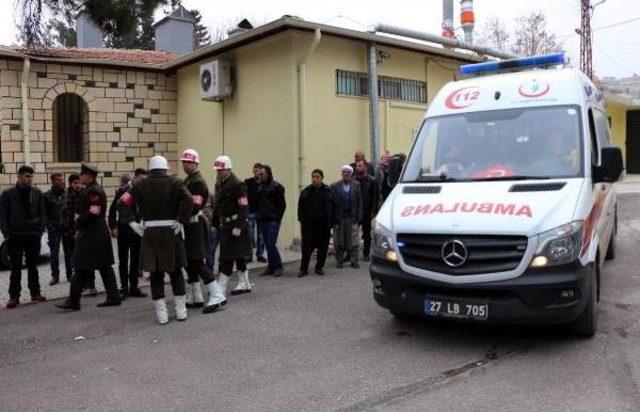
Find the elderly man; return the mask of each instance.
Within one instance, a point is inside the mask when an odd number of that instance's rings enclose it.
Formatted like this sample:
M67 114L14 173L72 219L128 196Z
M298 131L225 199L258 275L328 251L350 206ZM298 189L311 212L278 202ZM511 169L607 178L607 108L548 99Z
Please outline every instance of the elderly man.
M336 203L338 224L334 226L333 233L334 244L337 267L342 269L343 263L343 257L345 252L350 253L351 266L354 268L359 268L358 257L358 246L359 222L361 222L363 214L363 203L359 184L356 180L352 179L353 169L350 165L344 165L341 169L341 179L333 183L330 187L331 193Z

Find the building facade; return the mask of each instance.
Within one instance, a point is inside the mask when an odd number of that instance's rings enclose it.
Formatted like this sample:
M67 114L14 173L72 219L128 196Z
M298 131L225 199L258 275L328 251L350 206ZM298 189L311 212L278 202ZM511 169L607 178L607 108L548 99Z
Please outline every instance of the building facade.
M86 161L97 165L103 171L99 177L110 194L118 184L120 174L133 171L137 167L145 167L148 157L159 153L167 156L175 163L177 147L177 89L175 76L162 71L120 66L117 60L110 60L108 65L97 65L86 62L86 58L52 62L43 61L34 54L0 58L0 151L5 172L0 175L0 185L4 187L15 183L19 166L25 163L25 153L29 152L30 164L35 168L35 184L46 186L49 173L61 172L66 174L79 171L80 162ZM27 100L22 99L23 79L26 90ZM25 110L29 117L29 122L22 122ZM25 58L30 59L25 73Z

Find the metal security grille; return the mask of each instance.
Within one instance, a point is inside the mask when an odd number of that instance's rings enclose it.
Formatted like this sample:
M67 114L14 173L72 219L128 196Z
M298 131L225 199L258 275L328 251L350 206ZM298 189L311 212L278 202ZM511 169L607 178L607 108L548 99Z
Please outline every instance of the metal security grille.
M472 275L513 270L520 264L527 248L528 240L527 236L497 236L463 235L459 236L422 234L398 234L397 239L398 243L402 245L400 252L406 264L410 266L426 270L453 275ZM466 247L468 254L467 261L459 267L450 267L444 261L442 255L442 248L444 244L453 239L461 241Z
M426 82L385 76L378 76L378 84L379 98L424 103L427 101ZM341 70L336 70L336 93L340 95L359 96L369 96L369 78L367 73L356 72Z
M83 160L83 138L88 130L88 110L86 104L79 95L71 93L65 93L58 96L55 100L53 106L53 130L54 144L57 154L57 161L62 162L79 162Z

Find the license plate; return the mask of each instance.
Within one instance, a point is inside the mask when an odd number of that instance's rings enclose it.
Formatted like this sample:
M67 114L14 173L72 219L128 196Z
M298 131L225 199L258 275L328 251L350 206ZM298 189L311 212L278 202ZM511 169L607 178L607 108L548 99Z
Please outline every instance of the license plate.
M480 321L484 321L488 319L489 304L486 302L471 301L454 299L444 299L429 297L425 297L424 311L427 316L477 320Z

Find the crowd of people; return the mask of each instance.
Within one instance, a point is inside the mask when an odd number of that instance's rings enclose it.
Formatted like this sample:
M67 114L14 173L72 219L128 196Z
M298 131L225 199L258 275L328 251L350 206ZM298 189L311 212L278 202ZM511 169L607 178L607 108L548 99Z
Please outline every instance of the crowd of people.
M100 170L91 165L83 163L79 174L70 174L66 188L63 174L50 174L51 189L43 193L32 184L34 169L27 165L19 167L17 184L5 190L0 199L0 229L8 246L11 268L8 309L20 305L23 257L27 267L28 285L32 302L46 301L41 293L37 265L41 239L46 229L50 252L51 286L60 282L60 250L62 246L66 279L70 284L68 298L55 306L65 310L79 310L83 290L95 296L95 270L100 273L107 297L98 307L120 305L126 298L147 296L138 286L143 271L150 273L150 290L158 322L165 325L170 319L164 292L167 273L173 291L176 320L187 320L187 308L202 308L203 313L212 313L227 303L228 283L232 276L237 275L236 285L228 293L232 295L247 293L253 290L246 264L254 259L268 264L260 276L282 276L284 269L277 243L281 222L286 211L285 189L274 177L270 165L256 163L253 167L253 175L242 181L233 172L232 160L227 156L219 156L214 163L217 178L212 192L199 170L200 158L196 150L186 149L179 158L186 178L180 179L169 174L168 160L161 156L150 158L148 170L136 169L132 177L125 173L108 208L106 193L96 180ZM323 171L317 168L311 172L311 184L301 191L298 202L298 219L301 225L302 255L298 277L307 276L313 251L317 251L315 274L323 275L332 234L337 268L348 262L354 269L359 267L361 238L363 242L362 260L370 261L371 221L397 181L397 174L390 167L393 158L385 151L376 169L366 160L363 151L356 151L353 163L342 166L340 179L329 186L325 184ZM113 269L114 259L112 238L116 238L120 289ZM206 302L202 287L209 293ZM185 283L183 268L188 275Z

